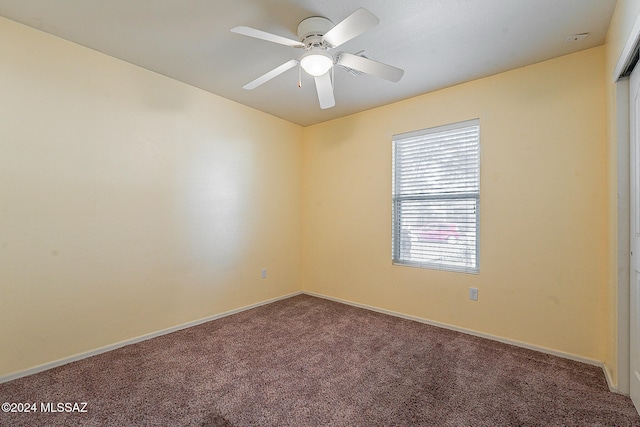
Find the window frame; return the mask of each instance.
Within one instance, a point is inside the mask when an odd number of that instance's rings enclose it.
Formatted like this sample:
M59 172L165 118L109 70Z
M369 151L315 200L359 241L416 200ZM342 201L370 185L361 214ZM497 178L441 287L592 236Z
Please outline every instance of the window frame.
M392 140L392 265L414 267L426 269L466 273L471 274L479 274L480 268L480 187L481 181L480 177L481 165L481 135L480 118L432 127L415 131L393 135ZM468 127L477 126L478 137L477 142L477 190L470 192L450 192L434 194L416 195L397 195L396 190L399 185L399 176L396 172L397 164L396 144L404 140ZM450 265L440 262L416 261L401 258L401 242L402 224L398 223L400 216L400 203L407 200L424 201L430 200L435 201L458 200L475 200L475 267L469 267Z

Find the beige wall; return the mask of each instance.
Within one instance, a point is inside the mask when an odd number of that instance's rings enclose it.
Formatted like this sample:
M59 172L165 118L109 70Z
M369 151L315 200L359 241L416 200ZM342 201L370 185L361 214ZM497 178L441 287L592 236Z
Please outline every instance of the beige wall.
M0 18L0 234L0 376L233 309L300 290L301 188L301 127L48 35ZM267 267L268 278L261 280L262 267Z
M304 129L303 166L304 185L303 208L303 288L313 292L430 320L593 360L603 361L607 354L608 278L607 247L607 160L604 75L605 48L600 47L461 85ZM481 192L480 275L471 275L391 265L391 135L479 117L481 126ZM479 302L468 300L468 287L479 287Z

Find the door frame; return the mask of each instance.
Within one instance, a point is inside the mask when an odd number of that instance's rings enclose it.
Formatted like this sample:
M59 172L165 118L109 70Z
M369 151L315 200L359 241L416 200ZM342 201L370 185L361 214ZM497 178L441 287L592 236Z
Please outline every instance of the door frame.
M640 41L640 17L639 15L626 41L613 73L613 82L615 86L615 133L617 149L617 258L617 320L617 369L618 383L616 388L607 377L611 390L628 395L630 386L630 178L630 113L629 78L621 77L631 61Z
M617 115L616 119L617 131L617 188L618 196L617 217L618 223L617 262L618 280L617 297L617 313L618 335L617 356L618 384L614 391L628 395L630 391L630 265L630 132L629 78L623 78L616 83L616 107Z

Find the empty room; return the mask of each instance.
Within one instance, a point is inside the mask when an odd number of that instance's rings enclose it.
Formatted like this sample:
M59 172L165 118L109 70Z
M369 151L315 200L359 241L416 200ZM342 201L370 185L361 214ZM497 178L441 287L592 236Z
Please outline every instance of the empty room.
M333 2L302 0L0 0L0 426L124 425L219 426L640 426L640 154L640 0L370 0Z

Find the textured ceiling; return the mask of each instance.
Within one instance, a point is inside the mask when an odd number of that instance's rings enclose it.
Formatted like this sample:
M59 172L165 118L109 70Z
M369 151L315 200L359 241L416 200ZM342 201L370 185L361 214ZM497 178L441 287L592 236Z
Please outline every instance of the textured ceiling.
M344 0L340 1L282 0L0 0L0 15L285 119L305 126L361 111L453 85L542 61L603 44L616 0L405 0L392 2L387 0ZM397 84L366 75L354 76L341 69L335 71L335 108L320 110L312 78L304 75L302 88L298 88L297 66L252 91L242 90L243 85L290 59L301 57L301 50L247 37L229 32L234 26L245 25L295 39L298 22L309 16L324 16L337 23L361 6L365 7L381 20L378 26L341 46L339 50L354 53L364 50L371 58L405 69L405 75ZM588 38L574 43L565 41L569 35L589 32Z

